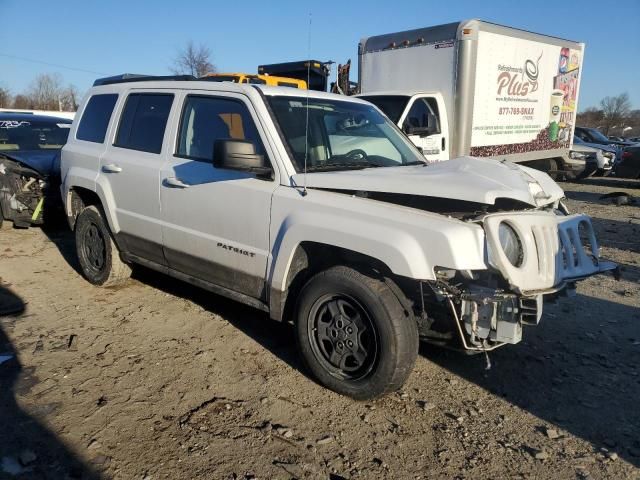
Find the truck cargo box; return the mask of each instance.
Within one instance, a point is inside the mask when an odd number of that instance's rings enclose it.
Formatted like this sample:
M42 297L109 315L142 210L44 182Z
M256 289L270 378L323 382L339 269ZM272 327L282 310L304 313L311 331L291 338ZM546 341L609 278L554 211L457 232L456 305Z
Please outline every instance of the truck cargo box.
M500 158L524 162L565 156L571 148L577 108L584 44L477 20L471 20L437 26L365 38L359 43L359 77L360 93L366 96L384 95L403 95L409 99L419 96L432 98L433 112L439 116L438 130L448 132L448 138L442 137L445 154L437 159L445 159L465 155ZM405 106L405 119L413 100L409 100Z

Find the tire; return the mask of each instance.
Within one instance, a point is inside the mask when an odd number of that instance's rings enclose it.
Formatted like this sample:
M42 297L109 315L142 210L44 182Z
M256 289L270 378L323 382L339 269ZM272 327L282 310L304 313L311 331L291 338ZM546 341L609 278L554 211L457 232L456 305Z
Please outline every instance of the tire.
M305 364L319 383L334 391L358 400L373 399L400 388L411 373L417 356L419 340L417 325L412 313L404 308L401 302L384 280L365 275L348 267L336 266L317 274L309 280L302 290L298 299L295 322L298 348Z
M75 230L76 252L83 276L92 284L100 286L115 286L123 283L130 277L131 268L121 260L119 253L101 209L93 205L84 208L77 218Z
M546 166L547 169L546 172L554 181L561 181L561 173L560 175L558 160L554 158L550 158L552 159L547 159Z

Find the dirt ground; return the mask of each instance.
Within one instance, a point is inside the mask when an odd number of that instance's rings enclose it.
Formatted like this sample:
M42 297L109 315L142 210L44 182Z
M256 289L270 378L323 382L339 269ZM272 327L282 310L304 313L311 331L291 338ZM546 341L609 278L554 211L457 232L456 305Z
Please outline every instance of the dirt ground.
M265 314L140 268L123 288L103 289L91 286L78 274L72 234L63 227L14 231L7 223L0 232L0 311L0 387L0 478L264 479L573 478L640 478L640 204L617 206L599 198L602 193L625 190L640 197L640 184L610 179L563 184L572 210L592 214L605 256L622 264L622 281L606 275L581 282L575 297L548 304L540 326L526 328L522 344L502 348L490 355L491 369L486 371L485 358L423 346L414 371L403 390L375 402L359 403L326 390L307 377L294 350L292 328L270 321Z

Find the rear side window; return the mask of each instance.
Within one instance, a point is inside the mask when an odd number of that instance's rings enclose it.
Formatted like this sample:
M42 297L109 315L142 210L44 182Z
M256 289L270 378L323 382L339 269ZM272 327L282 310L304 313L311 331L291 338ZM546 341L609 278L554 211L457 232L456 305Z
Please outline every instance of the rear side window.
M76 135L76 139L99 143L103 143L113 110L118 97L118 94L99 94L91 97L88 102L84 110Z
M142 94L129 94L122 114L116 139L115 146L157 154L161 152L165 129L173 100L174 96L170 94L140 93Z

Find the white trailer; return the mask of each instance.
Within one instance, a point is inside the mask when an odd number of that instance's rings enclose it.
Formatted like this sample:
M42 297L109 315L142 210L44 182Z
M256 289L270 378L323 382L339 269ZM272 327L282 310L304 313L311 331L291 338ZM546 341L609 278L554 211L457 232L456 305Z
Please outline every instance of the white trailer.
M359 43L359 77L360 95L375 104L397 123L430 160L445 160L465 155L494 158L527 163L550 172L572 168L569 153L572 143L579 90L584 44L476 20L470 20L443 25L365 38Z

